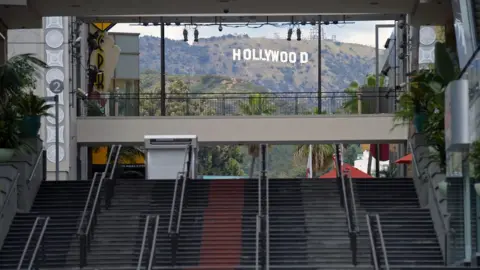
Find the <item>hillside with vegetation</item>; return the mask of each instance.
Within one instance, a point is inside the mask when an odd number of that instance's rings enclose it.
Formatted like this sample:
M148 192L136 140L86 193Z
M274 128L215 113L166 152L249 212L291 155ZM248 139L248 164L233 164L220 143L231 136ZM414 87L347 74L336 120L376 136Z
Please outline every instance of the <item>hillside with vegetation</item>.
M245 35L238 36L230 35L219 37L214 37L203 39L191 45L182 41L166 39L166 73L170 75L185 75L194 81L199 79L198 75L217 75L252 83L251 87L260 86L275 92L316 92L318 80L318 44L316 40L289 41L282 39L252 38ZM363 45L337 42L324 40L321 47L322 65L322 89L327 92L340 91L346 88L353 81L363 82L366 75L373 71L375 54L374 48ZM294 64L277 62L234 60L232 54L233 49L266 49L278 51L297 52L307 52L309 56L309 61L303 65L299 62ZM140 63L141 73L149 70L158 72L160 68L160 38L149 36L142 36L140 40ZM210 91L208 83L199 87L204 91ZM207 78L203 80L210 82Z

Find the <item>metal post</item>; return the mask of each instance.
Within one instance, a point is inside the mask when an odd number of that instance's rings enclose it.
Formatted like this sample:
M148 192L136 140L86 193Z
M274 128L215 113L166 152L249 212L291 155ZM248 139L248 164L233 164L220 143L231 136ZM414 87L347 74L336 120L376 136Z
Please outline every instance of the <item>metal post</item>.
M267 171L267 146L266 144L262 144L261 147L261 168L262 181L265 180Z
M56 161L55 168L55 180L59 182L59 172L60 170L59 165L60 161L59 156L59 96L55 94L54 98L55 104L55 138L56 136L55 145L55 163Z
M161 98L161 116L166 116L166 96L165 65L165 25L163 17L161 17L160 20L161 21L160 28L161 39L160 40L160 53L161 61L160 65L161 73L161 90L160 94Z
M322 84L321 86L322 78L322 60L321 56L322 36L322 32L321 15L319 15L318 18L318 57L318 61L317 59L318 65L318 80L317 85L318 83L317 89L318 93L317 94L317 104L318 114L321 114L322 110L322 88L321 90Z

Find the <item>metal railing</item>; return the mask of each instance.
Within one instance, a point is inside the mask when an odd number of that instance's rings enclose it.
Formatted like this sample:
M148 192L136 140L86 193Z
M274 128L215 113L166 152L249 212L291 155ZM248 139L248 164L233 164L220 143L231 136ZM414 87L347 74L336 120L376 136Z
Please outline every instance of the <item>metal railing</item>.
M311 114L318 105L319 99L324 113L358 114L357 107L359 98L363 113L375 113L376 103L379 98L383 101L394 102L398 94L391 92L381 93L366 91L360 94L353 92L322 92L322 96L318 99L318 92L254 92L210 93L167 93L165 97L166 116L179 116L222 115L227 116L244 115L246 106L251 110L262 112L267 112L272 115L296 115ZM86 111L81 115L90 116L161 116L162 96L158 93L123 94L117 93L102 93L89 97L83 101L87 103L85 107Z
M38 216L33 225L26 243L19 261L17 268L17 270L30 270L33 268L37 269L41 269L41 266L37 265L39 264L37 256L41 251L42 261L45 262L45 256L44 235L49 223L50 217L42 217ZM37 232L37 227L39 227L40 231L37 237L35 245L28 264L27 268L24 268L23 265L26 258L31 250L31 245Z
M15 177L13 182L12 182L4 200L0 212L0 218L3 218L5 209L6 209L9 204L10 200L13 195L17 195L18 184L19 176L20 178L20 173L17 173ZM16 196L14 199L15 199L16 202Z
M358 236L360 232L357 214L356 203L355 192L353 187L353 183L350 172L347 172L345 180L345 174L342 178L343 184L347 191L347 199L350 217L350 225L349 232L350 242L350 246L352 253L352 261L353 265L357 265L357 253L358 251L357 246Z
M30 175L27 181L27 185L28 184L32 181L34 176L36 175L37 169L39 165L41 160L44 158L44 154L45 150L41 150L43 151L40 151L36 159L35 163L33 167ZM44 161L45 163L45 160Z
M111 159L110 159L112 154L115 153L115 157L112 166L108 179L106 183L105 198L105 206L108 210L111 205L111 201L113 197L117 179L116 175L117 171L116 169L117 167L122 148L122 145L113 145L110 152L109 157L108 163L110 163ZM106 164L105 171L105 178L108 174L109 164Z
M174 265L176 264L176 255L178 244L178 239L180 231L184 200L186 191L187 182L189 178L191 165L192 153L193 149L191 145L188 145L185 149L185 153L182 171L177 173L177 176L175 180L170 213L168 228L168 231L167 231L171 241L171 250L172 254L171 259L171 264ZM180 195L178 194L180 191Z
M340 146L337 143L336 148L336 159L337 163L335 167L337 172L337 185L339 186L340 198L340 202L341 206L345 209L345 216L348 229L347 232L349 237L350 245L350 249L352 253L352 264L357 266L357 240L359 231L358 224L357 216L356 212L355 197L353 189L353 185L350 176L348 180L344 179L347 178L341 168Z
M141 247L140 253L137 265L137 270L151 270L153 266L155 256L156 244L160 219L159 215L147 215L146 218ZM144 258L144 254L146 249L150 251L148 256L147 267L143 267ZM150 228L153 221L153 228ZM145 247L147 244L147 248Z
M257 214L256 219L256 228L255 247L255 251L256 249L255 256L255 269L258 270L260 269L260 247L261 221L261 216Z
M369 234L369 238L371 253L371 263L373 267L374 265L374 270L379 270L381 269L386 270L390 270L390 264L389 266L388 256L387 252L381 224L380 217L378 214L367 214L366 217L367 226ZM383 258L383 268L382 266L382 262L381 258ZM379 248L378 243L380 246Z
M417 176L421 182L427 182L429 190L427 194L432 194L433 196L434 206L429 204L430 210L433 206L435 212L436 212L441 223L441 227L443 236L444 254L444 265L449 265L449 252L448 254L450 236L452 232L449 225L450 214L443 212L440 203L444 200L439 197L437 193L438 186L435 188L430 172L430 168L427 167L425 172L422 175L418 166L419 166L412 143L408 139L408 146L412 155L412 161L415 172ZM428 202L430 202L430 198L428 197Z
M266 189L265 194L266 198L265 203L266 203L265 210L265 269L268 270L270 269L270 231L269 212L270 208L269 197L269 179L267 176L265 180L266 180L265 189Z
M109 181L113 181L116 167L120 155L121 145L113 145L110 150L105 169L105 171L101 173L95 173L93 178L82 214L79 226L77 230L77 236L80 242L80 267L86 266L88 258L87 258L91 242L94 236L94 229L96 225L99 212L101 207L100 196L110 165L112 165L112 169L109 175ZM106 202L109 196L107 191ZM112 157L115 156L113 162L112 164ZM88 222L86 220L88 215ZM95 192L95 196L93 197L94 192Z

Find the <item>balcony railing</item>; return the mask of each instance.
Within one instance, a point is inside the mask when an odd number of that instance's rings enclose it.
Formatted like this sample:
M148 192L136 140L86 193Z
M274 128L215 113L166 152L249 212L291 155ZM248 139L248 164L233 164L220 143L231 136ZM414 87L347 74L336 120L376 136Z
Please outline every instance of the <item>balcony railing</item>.
M394 104L398 93L386 92L379 94L370 91L361 93L329 92L322 92L320 99L317 92L248 93L168 93L165 98L165 116L201 116L218 115L229 116L252 115L303 115L316 114L320 106L321 114L341 114L376 113L377 102L384 104ZM142 93L138 94L99 94L83 99L81 116L161 116L163 102L160 93ZM382 113L394 111L386 111L382 110Z

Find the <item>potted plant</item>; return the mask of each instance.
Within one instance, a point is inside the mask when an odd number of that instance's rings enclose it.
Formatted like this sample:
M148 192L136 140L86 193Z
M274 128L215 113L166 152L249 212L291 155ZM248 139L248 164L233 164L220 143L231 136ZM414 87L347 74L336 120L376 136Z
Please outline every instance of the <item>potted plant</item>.
M41 124L41 116L52 116L47 112L53 106L46 103L45 99L38 96L33 93L33 91L30 91L21 95L18 101L19 112L22 118L20 124L20 136L23 138L32 138L36 137L40 128Z
M0 106L0 162L6 162L10 160L13 156L15 152L21 144L19 126L19 120L18 113L15 107Z
M476 140L476 141L472 143L471 150L470 148L469 158L472 168L473 173L472 174L474 178L476 183L474 185L475 190L478 196L480 196L480 140Z

